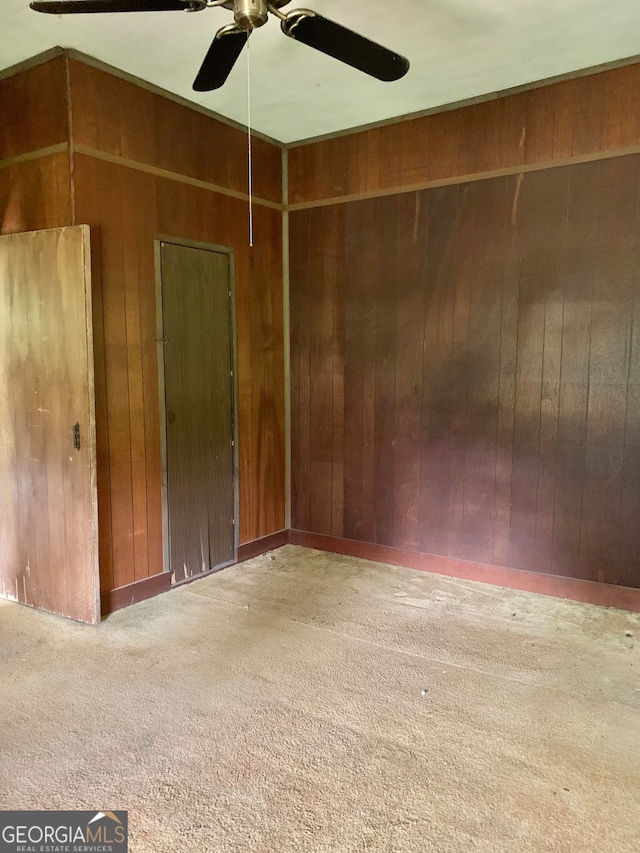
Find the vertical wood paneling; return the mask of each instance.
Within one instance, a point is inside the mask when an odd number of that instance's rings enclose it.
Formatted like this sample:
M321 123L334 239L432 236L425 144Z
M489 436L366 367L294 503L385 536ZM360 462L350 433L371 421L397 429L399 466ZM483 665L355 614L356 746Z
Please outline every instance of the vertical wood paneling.
M24 154L68 141L68 120L66 92L65 59L60 56L22 72L15 74L0 81L0 160Z
M593 278L598 210L597 198L598 164L574 166L569 171L569 187L567 221L566 250L564 257L564 284L562 346L559 397L559 420L558 425L552 568L554 573L580 577L580 538L585 452L586 418L589 384L590 333L591 326Z
M289 202L295 204L388 188L403 188L412 184L444 179L453 179L506 169L522 164L539 164L572 157L589 156L638 144L640 140L640 109L637 96L640 66L636 63L625 67L597 73L427 116L294 147L289 150L290 175Z
M424 253L427 249L428 204L425 192L399 196L398 201L398 220L400 224L395 255L397 281L396 340L396 381L395 385L393 519L390 540L394 544L402 542L414 550L420 550L420 498L421 462L420 458L423 370L424 314L424 299L422 289L415 284L424 280L425 271Z
M102 228L94 226L91 230L92 288L93 301L94 380L96 419L96 437L99 543L99 558L101 591L114 589L113 548L109 454L109 434L108 430L105 346L105 316L103 304L102 263ZM100 204L104 188L100 173L97 169L85 168L82 158L76 158L77 185L76 190L76 207L82 214L83 221L90 223L100 222L100 218L96 211Z
M371 257L375 254L375 227L370 218L363 215L365 209L371 210L372 206L365 202L346 206L345 213L344 301L344 324L345 332L344 355L344 524L343 534L349 538L359 538L362 526L363 460L363 430L364 402L363 397L364 367L364 346L361 320L366 306L371 301L366 298L367 264L372 265ZM295 316L302 318L304 309L298 298L297 286L290 291L295 301ZM295 248L299 243L293 243L292 257L299 255ZM371 252L365 255L364 247L368 242ZM365 263L364 270L358 265L361 260ZM297 216L290 221L295 222Z
M384 197L378 201L380 221L385 222L387 227L378 234L379 260L376 278L373 283L373 302L375 311L374 406L374 458L373 483L374 541L389 541L393 534L393 515L390 511L389 498L394 492L395 456L395 414L397 359L397 306L398 268L396 256L400 226L399 196Z
M450 425L452 417L453 397L451 390L454 380L453 348L455 291L450 285L457 263L457 233L459 218L460 187L454 186L421 193L422 204L426 208L427 222L426 253L424 257L424 277L422 290L423 310L419 316L423 331L422 390L420 447L420 507L419 550L439 554L448 553L450 468L451 462L451 438Z
M247 203L82 154L75 154L77 218L92 225L94 248L95 309L100 515L101 570L103 592L162 571L162 526L159 397L157 363L154 241L158 234L234 248L238 363L238 386L240 542L249 541L284 528L284 348L283 335L281 213L255 205L255 247L248 248ZM242 191L246 188L246 151L243 133L130 83L75 61L70 61L75 142L101 151ZM280 201L280 151L259 139L254 150L260 167L255 192ZM212 138L225 157L210 157Z
M493 564L508 565L511 539L511 488L513 465L513 446L515 419L516 371L518 342L519 280L519 238L518 215L524 174L506 179L506 206L504 260L504 268L501 298L500 350L496 434L496 466L495 479Z
M369 232L369 238L365 246L366 258L350 255L350 261L358 270L362 299L359 320L362 337L362 431L360 452L362 460L362 469L361 480L362 484L360 518L362 536L366 541L375 540L375 525L376 413L376 396L377 342L376 338L377 308L374 297L379 266L381 262L380 245L378 238L381 221L378 202L374 201L367 204L366 219L376 231ZM350 224L351 228L359 230L358 225L352 220ZM368 231L366 225L362 236L366 239ZM397 223L391 223L389 227L394 228Z
M344 421L331 420L333 430L344 436L344 537L529 570L640 586L638 511L640 504L640 451L638 305L640 155L630 156L292 213L292 357L305 365L308 395L297 394L292 429L318 422L319 452L336 451L324 438L328 410L335 404L336 374L328 330L344 322L344 363L337 361L344 380ZM310 469L303 443L298 441L293 469L294 499L315 508L305 519L315 533L327 529L332 493L317 477L304 478ZM342 227L345 237L344 291L338 290L332 257ZM558 144L567 144L566 129L554 122ZM306 510L294 507L294 519Z
M536 570L550 572L552 568L556 475L558 444L560 387L564 301L565 263L567 248L567 234L569 195L569 171L561 168L556 175L547 203L549 211L547 225L548 237L545 255L546 265L544 307L544 333L540 417L540 442L536 504Z
M64 152L0 169L0 233L5 234L44 229L72 224L72 217L69 179L69 155Z
M450 385L451 397L450 419L448 426L450 453L449 457L448 486L447 553L460 553L463 547L462 536L464 517L464 475L466 451L467 408L469 379L469 344L470 295L474 274L473 254L465 249L472 238L475 219L474 212L474 185L469 184L459 187L457 228L455 236L454 273L447 286L452 287L454 294L452 334L452 352Z
M243 131L104 71L72 59L69 63L71 79L71 96L74 119L74 142L100 151L246 193L248 184L246 135ZM278 147L255 136L253 143L254 169L254 192L256 196L277 202L281 201L281 155Z
M626 569L626 556L633 543L625 540L625 532L620 525L620 509L625 449L625 424L628 392L630 340L635 280L638 274L638 212L640 173L640 161L635 157L624 161L616 159L599 164L598 199L598 224L595 247L589 374L589 396L587 410L585 476L581 537L581 575L591 580L614 581L617 567L621 562Z
M604 110L602 136L602 146L604 150L620 148L637 143L640 138L640 100L637 96L637 92L640 85L640 64L633 64L616 70L607 76L604 86Z
M465 443L463 512L460 549L461 556L489 562L493 554L496 474L496 458L500 365L500 334L505 248L506 217L510 214L506 204L506 178L493 181L478 182L474 187L472 227L461 249L470 259L472 281L469 298L468 351L466 367L467 394L465 416Z
M290 294L290 335L290 383L289 388L291 416L291 467L297 471L297 476L291 483L291 523L294 528L304 529L301 517L303 513L303 464L309 461L301 459L301 433L304 415L301 406L301 363L305 356L304 340L303 336L307 328L306 317L294 308L298 301L306 303L307 299L305 295L307 286L306 261L299 253L292 253L290 257L290 279L297 282L296 292ZM305 211L289 222L289 233L290 245L296 245L306 238L306 227L309 216Z
M640 490L636 487L640 479L640 454L636 451L640 444L640 276L636 274L631 319L630 351L624 445L624 462L620 511L620 529L623 540L628 543L625 564L616 567L616 580L621 584L631 586L635 585L640 561L640 539L637 535L638 518L640 518Z
M162 571L162 533L159 399L157 365L154 239L159 233L234 247L235 252L238 335L239 400L240 538L245 542L285 527L284 368L281 219L279 211L255 207L256 246L250 253L247 243L247 204L76 153L74 164L77 220L92 225L100 562L102 591L107 591ZM69 60L74 144L225 187L247 191L246 141L243 132L84 63ZM61 57L0 82L0 103L3 115L12 115L0 128L0 159L69 141L65 57ZM71 165L67 152L0 169L0 232L9 233L71 224ZM279 147L254 139L255 195L281 201L281 153Z
M514 427L511 496L511 534L509 564L517 568L527 567L535 550L538 473L540 441L540 419L544 339L546 268L546 244L550 238L548 224L549 207L548 202L549 184L553 179L549 172L531 178L525 175L522 185L519 209L520 244L519 285L518 341L516 368Z
M331 434L332 444L332 501L331 535L343 537L344 532L344 472L345 464L344 447L345 443L344 426L345 396L345 258L345 211L343 207L336 215L338 236L335 258L336 269L333 278L334 291L333 296L333 322L331 347L332 363L332 430Z
M314 295L314 310L317 314L317 320L310 329L308 362L310 379L309 391L310 455L309 484L309 524L311 529L327 534L331 533L332 522L333 474L333 380L334 376L333 353L335 289L341 278L339 267L340 256L339 237L343 237L343 229L339 228L341 211L323 211L324 232L327 236L320 250L313 253L313 264L314 274L310 282Z

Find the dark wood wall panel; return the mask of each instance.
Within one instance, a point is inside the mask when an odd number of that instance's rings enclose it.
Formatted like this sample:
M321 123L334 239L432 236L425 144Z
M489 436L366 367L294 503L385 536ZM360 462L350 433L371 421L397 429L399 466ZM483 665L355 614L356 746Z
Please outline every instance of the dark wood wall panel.
M640 392L638 343L640 154L621 157L291 213L292 409L293 521L300 529L504 566L640 587ZM580 139L599 135L587 119L580 128Z
M244 132L152 91L71 58L69 62L70 71L74 142L99 151L241 192L247 192L247 138ZM282 198L280 148L255 136L252 142L254 193L257 197L279 203Z
M65 57L60 56L29 69L0 80L0 160L21 155L44 148L68 142L67 86L66 82Z
M538 164L576 157L585 157L640 144L640 64L631 65L432 115L291 148L289 152L289 200L292 205L440 180L454 179L526 165Z

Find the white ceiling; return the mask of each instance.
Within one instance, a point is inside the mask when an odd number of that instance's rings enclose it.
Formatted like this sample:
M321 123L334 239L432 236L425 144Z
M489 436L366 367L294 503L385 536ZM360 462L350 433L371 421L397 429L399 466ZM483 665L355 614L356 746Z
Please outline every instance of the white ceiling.
M283 12L303 4L409 57L412 65L407 77L395 83L381 83L282 35L274 17L251 37L252 123L256 129L283 142L291 142L442 105L584 68L640 54L640 2L636 0L386 0L294 0ZM244 124L247 117L247 63L243 54L224 87L214 93L194 93L190 87L217 28L232 21L232 13L219 7L192 14L177 12L53 17L38 14L28 9L28 0L0 0L0 68L7 67L57 45L74 48Z

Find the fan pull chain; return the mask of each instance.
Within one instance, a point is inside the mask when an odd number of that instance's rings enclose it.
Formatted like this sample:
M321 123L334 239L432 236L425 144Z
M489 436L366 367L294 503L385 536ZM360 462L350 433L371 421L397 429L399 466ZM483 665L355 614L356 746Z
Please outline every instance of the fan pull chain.
M251 123L251 76L250 53L250 38L249 40L250 31L247 31L247 115L248 147L248 184L249 206L249 247L253 247L253 214L252 191L253 184L252 165L252 146Z

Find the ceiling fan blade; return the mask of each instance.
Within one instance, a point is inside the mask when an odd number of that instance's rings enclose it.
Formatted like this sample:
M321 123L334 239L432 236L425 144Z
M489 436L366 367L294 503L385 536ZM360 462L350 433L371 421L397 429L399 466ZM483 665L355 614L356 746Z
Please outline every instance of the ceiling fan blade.
M204 60L193 85L194 91L205 92L219 88L224 84L247 41L250 35L250 31L244 30L233 23L222 28L217 32Z
M404 57L328 19L309 10L301 9L290 12L282 21L281 27L285 35L316 49L382 81L394 81L404 76L409 69L409 61Z
M202 4L189 2L191 0L35 0L29 4L33 11L57 15L69 14L102 13L160 11L182 11L202 6Z

